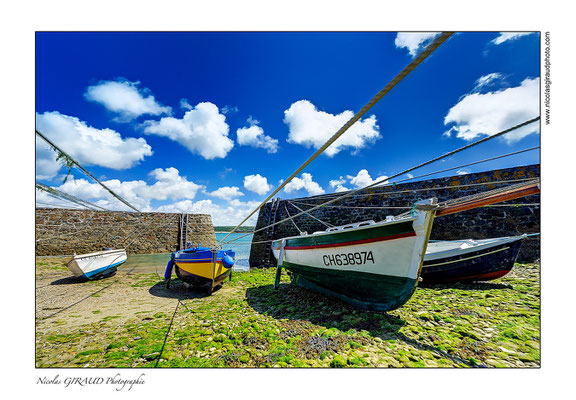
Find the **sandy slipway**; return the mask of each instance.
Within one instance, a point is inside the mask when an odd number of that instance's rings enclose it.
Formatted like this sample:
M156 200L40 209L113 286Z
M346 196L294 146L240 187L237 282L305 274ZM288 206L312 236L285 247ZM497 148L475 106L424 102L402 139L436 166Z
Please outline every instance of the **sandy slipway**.
M367 312L355 309L342 302L289 284L285 274L278 290L273 289L274 269L237 273L211 296L189 291L176 279L170 289L165 289L162 276L164 266L120 268L115 276L101 281L82 282L70 277L63 258L38 258L36 265L36 367L91 367L96 368L119 367L171 368L188 367L461 367L534 368L540 367L540 277L538 264L517 264L511 273L503 278L486 283L442 285L420 285L410 300L402 308L386 313Z

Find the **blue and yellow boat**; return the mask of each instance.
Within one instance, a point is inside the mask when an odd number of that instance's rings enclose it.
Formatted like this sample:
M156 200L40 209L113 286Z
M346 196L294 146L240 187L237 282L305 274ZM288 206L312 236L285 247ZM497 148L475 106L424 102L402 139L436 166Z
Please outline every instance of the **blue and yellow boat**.
M206 288L210 294L214 287L223 282L227 277L231 277L231 269L234 264L235 251L231 250L220 250L212 248L199 246L172 253L170 261L168 263L165 274L166 287L169 287L173 269L178 277L178 278L186 284L198 288Z

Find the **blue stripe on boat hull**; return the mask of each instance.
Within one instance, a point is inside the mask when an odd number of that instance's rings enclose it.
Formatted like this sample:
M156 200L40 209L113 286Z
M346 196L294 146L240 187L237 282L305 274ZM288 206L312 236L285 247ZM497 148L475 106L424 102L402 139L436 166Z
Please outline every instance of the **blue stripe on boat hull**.
M117 266L124 263L126 260L120 262L112 264L108 266L97 269L84 274L83 277L90 279L97 279L101 276L108 275L104 273L111 269L116 269ZM114 272L115 271L109 271L110 274Z

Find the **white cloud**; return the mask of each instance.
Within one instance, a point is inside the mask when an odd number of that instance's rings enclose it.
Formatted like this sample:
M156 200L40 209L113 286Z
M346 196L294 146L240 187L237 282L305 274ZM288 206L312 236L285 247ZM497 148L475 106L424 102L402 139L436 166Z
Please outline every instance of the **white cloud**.
M381 184L388 183L387 176L380 176L373 180L370 175L366 169L361 169L356 176L347 175L348 179L350 179L350 183L354 185L357 188L362 188L372 184L378 181L382 181Z
M36 179L45 180L54 179L62 168L62 164L56 161L57 155L44 140L38 137L36 140Z
M489 136L533 118L539 115L539 98L540 82L539 78L529 79L523 81L520 86L504 89L499 91L484 93L474 93L466 95L454 106L450 109L444 120L444 125L456 124L443 134L450 137L454 133L459 138L466 140L472 140L479 136ZM504 139L509 143L515 142L528 135L539 131L538 124L530 124L505 135Z
M343 126L347 122L353 117L354 113L348 110L336 115L317 110L313 104L306 100L301 100L292 104L289 109L284 112L285 116L284 121L289 127L289 133L288 142L303 145L307 147L319 148ZM329 147L324 152L327 156L332 157L346 147L350 147L357 151L380 137L376 117L373 115L368 118L358 121L353 125Z
M308 173L302 173L302 178L294 177L284 188L285 193L291 193L303 189L305 189L310 196L325 194L325 192L320 185L312 180L312 175Z
M245 207L249 209L252 211L262 203L259 201L251 201L243 202L237 199L232 199L234 200L229 201L229 204L234 207Z
M115 81L101 81L97 85L88 87L84 95L87 100L101 104L109 110L119 115L118 121L129 121L145 114L154 115L171 114L171 108L158 103L148 89L139 89L140 82L132 82L125 80L117 80Z
M169 204L160 206L156 208L156 212L173 213L187 213L206 214L210 214L206 209L214 208L211 200L203 200L196 202L187 199Z
M476 80L474 89L478 91L487 87L491 85L495 84L503 78L503 75L500 73L491 73L481 77Z
M237 141L240 145L244 145L253 147L266 149L268 153L276 153L278 149L278 140L264 134L264 129L257 125L259 122L249 118L248 121L250 125L249 127L244 127L237 130Z
M244 177L244 188L260 195L263 195L269 192L272 188L272 186L268 184L267 179L259 174L249 175Z
M337 179L329 181L329 185L331 188L335 188L336 193L351 190L344 186L345 182L346 184L346 179L341 176Z
M184 98L183 97L180 101L180 108L184 109L189 110L193 109L193 106L189 104L188 100Z
M508 41L514 40L527 35L533 34L535 32L503 32L505 33L500 33L500 35L496 38L490 42L496 45L498 45Z
M174 168L159 169L150 172L149 176L155 179L155 183L149 184L143 180L127 181L121 181L116 179L106 180L103 183L130 203L143 212L157 212L211 214L214 225L237 225L252 211L261 203L257 201L243 202L235 198L228 201L228 205L220 205L209 199L193 201L199 190L203 190L205 186L198 185L179 175L179 171ZM54 188L110 210L133 211L113 197L97 183L93 183L83 179L70 178L67 182ZM50 197L43 192L37 191L36 201L47 204L69 208L77 208L74 204L57 200ZM172 200L172 203L161 205L155 208L151 206L151 200ZM255 225L258 214L257 213L246 222L247 225ZM232 189L237 192L237 187Z
M172 167L164 169L159 168L150 172L149 175L155 178L156 182L152 186L145 185L138 193L138 194L148 199L153 199L160 200L186 198L189 199L194 199L198 191L204 188L204 186L196 184L185 177L179 175L179 170Z
M414 57L437 36L441 33L437 32L407 32L405 33L398 33L395 40L395 46L398 48L407 48L411 56Z
M234 107L225 105L221 108L221 112L224 114L235 113L239 111L238 107Z
M36 129L83 166L96 165L117 170L131 168L146 157L152 155L152 149L143 138L129 138L123 139L119 133L110 129L99 129L89 126L84 122L75 117L68 116L57 112L46 112L42 114L36 113ZM36 141L36 158L37 178L42 179L54 178L61 167L56 161L56 154L39 136Z
M109 210L133 211L130 208L115 198L97 183L90 182L85 179L75 179L71 178L67 182L55 188L61 191L92 203ZM123 182L116 179L102 181L106 186L126 200L135 207L141 211L151 211L150 200L142 197L138 196L137 192L147 184L143 181L131 181Z
M167 200L194 199L199 190L203 189L203 185L198 185L179 175L179 171L173 167L164 169L159 168L152 171L148 174L156 180L151 186L142 180L122 181L115 179L105 180L101 182L141 211L152 211L150 200ZM128 210L127 206L116 199L100 185L87 180L70 178L70 180L55 188L63 192L91 202L105 208L113 210Z
M470 170L464 169L460 169L456 171L457 175L465 175L470 173Z
M337 179L331 180L329 182L329 186L333 188L337 186L342 185L346 183L346 179L341 176Z
M239 188L235 186L229 187L231 186L225 186L211 192L205 192L205 194L225 200L229 201L237 197L242 196L245 194L241 192L240 192Z
M36 188L35 195L35 201L38 207L53 207L57 208L78 209L85 209L85 207L79 205L74 203L56 198L50 195L44 191Z
M225 120L225 116L220 114L217 106L209 102L205 102L197 104L196 107L186 112L182 119L171 117L165 117L158 121L144 121L144 133L167 137L181 144L193 153L197 153L206 159L224 158L233 147L233 141L228 137L229 127Z
M220 226L235 226L244 220L254 208L261 204L257 202L241 202L236 199L232 201L234 205L224 207L214 203L210 199L194 202L190 200L185 200L158 207L155 211L162 212L183 213L206 214L211 214L213 225ZM244 225L255 225L257 219L258 213L249 218Z

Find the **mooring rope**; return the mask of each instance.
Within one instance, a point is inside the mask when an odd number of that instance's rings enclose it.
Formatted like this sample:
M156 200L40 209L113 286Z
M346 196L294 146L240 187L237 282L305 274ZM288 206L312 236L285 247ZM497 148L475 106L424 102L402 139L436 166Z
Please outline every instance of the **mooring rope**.
M325 207L335 208L356 209L407 209L412 207L406 206L345 206L330 205ZM308 203L296 202L307 206L312 206L314 205L306 204Z
M37 207L35 208L44 209L52 208L57 209L80 210L85 210L86 208L85 206L79 207L81 206L74 206L70 205L58 204L47 203L36 201L35 204Z
M309 212L333 203L347 197L353 196L359 192L380 184L385 180L392 179L437 161L455 154L462 151L496 138L537 121L541 118L537 117L507 129L488 137L479 140L447 153L443 155L430 160L396 174L388 178L380 180L365 187L348 192L336 198L330 200L307 210ZM285 221L291 218L295 218L305 213L301 212L293 216L253 231L253 233L256 233ZM230 240L224 243L230 243L238 240L248 235L243 235Z
M130 241L127 245L123 246L126 248L133 244L145 231L144 228L149 227L156 221L149 221L151 222L141 228L140 233ZM167 227L172 224L173 224L174 221L169 221L164 224L159 225L159 229ZM125 243L127 239L128 239L130 235L127 236L122 243Z
M36 241L52 240L54 239L67 237L71 235L81 235L88 232L95 234L103 232L110 234L110 228L108 225L111 221L100 222L100 224L92 225L90 221L86 221L82 226L77 228L64 224L45 224L37 225L37 235L40 236ZM142 224L140 223L136 224L115 224L116 227L130 228ZM62 230L72 230L68 232L59 232ZM48 229L56 227L62 229Z
M293 225L299 233L300 234L304 233L301 231L293 219L290 219ZM285 210L287 215L290 216L290 214L288 210L285 201L284 206Z
M444 32L438 37L419 54L397 75L346 123L321 147L280 185L255 209L239 224L227 235L220 240L221 244L228 236L233 233L253 215L259 210L275 195L305 168L311 162L322 153L357 121L371 108L379 101L393 88L434 52L437 48L447 40L455 32Z
M465 203L483 198L487 196L491 196L507 192L511 190L520 189L524 187L530 186L532 184L539 183L541 179L537 178L528 182L512 185L491 190L462 197L456 199L452 199L448 200L438 203L438 209L440 210L449 206L453 206Z
M381 185L380 187L387 187L391 186L393 187L396 185L407 181L419 179L424 177L441 173L474 165L491 161L502 158L507 157L529 151L535 150L540 148L540 146L533 147L493 157L470 163L464 164L449 168L411 177ZM337 197L338 195L334 193L329 194L314 196L315 199L319 199L327 197L330 198ZM380 193L372 193L361 195L356 195L356 197L361 196L368 196L385 194L385 192ZM415 189L413 190L405 190L404 192L414 191L421 190L428 190L426 189ZM385 178L388 180L392 178ZM387 193L393 193L392 191ZM529 179L534 179L532 178L526 178ZM367 187L363 189L367 189Z
M81 299L69 305L64 307L50 315L35 319L39 320L44 320L52 317L84 301L98 293L108 288L114 284L120 281L120 279L117 279L105 286L100 288L96 291ZM60 297L63 295L60 293L56 295L44 300L44 301L36 303L36 305L43 304L48 301L56 297ZM130 274L130 272L136 268L136 265L123 275L126 276ZM64 294L70 293L73 289L68 290ZM41 286L44 287L46 286ZM40 288L35 288L38 289Z
M413 193L425 191L430 191L450 189L457 189L481 186L488 186L500 184L508 184L535 180L535 177L526 178L511 180L505 180L484 182L472 184L456 185L436 187L430 187L414 189L407 189L396 191L377 192L366 194L359 194L355 195L355 198L360 197L373 197L394 195L404 193ZM297 200L291 200L292 202L312 207L318 204L312 204ZM325 207L338 208L366 208L364 207L342 206L330 205ZM382 208L390 208L392 209L397 208L408 208L406 207L394 207L388 206Z
M75 165L79 170L102 186L106 190L113 196L120 201L135 211L140 212L139 210L130 204L130 203L114 192L95 177L87 170L83 167L75 160L57 146L36 129L35 131L37 135L38 135L51 146L53 147L53 149L63 155Z
M176 313L177 313L179 305L180 305L180 301L178 300L169 325L165 335L163 343L161 348L160 353L157 358L155 363L154 368L157 368L159 362L163 353L166 343L172 327Z
M286 201L298 210L307 214L308 216L324 225L324 226L328 227L332 227L335 225L333 225L321 220L318 218L310 214L304 210L292 203L292 202L288 200Z
M59 190L37 182L36 185L36 189L40 190L55 198L62 200L66 200L68 201L82 206L94 210L99 209L105 211L109 211L104 208L86 201L74 196L63 192Z

